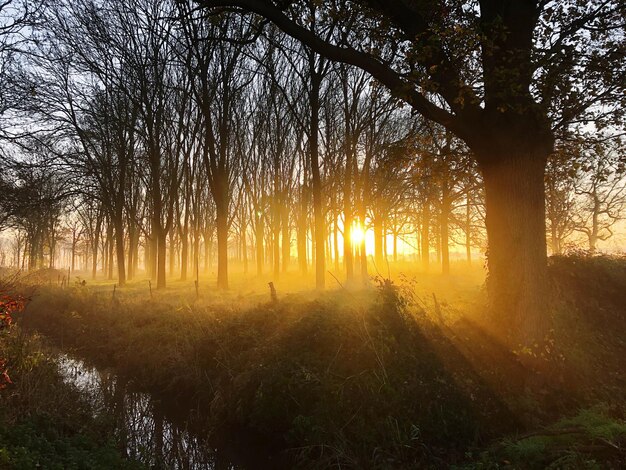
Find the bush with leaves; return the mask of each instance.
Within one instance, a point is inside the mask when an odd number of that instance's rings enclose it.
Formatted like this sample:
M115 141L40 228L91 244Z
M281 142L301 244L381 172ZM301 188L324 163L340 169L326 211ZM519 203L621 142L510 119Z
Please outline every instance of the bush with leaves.
M7 294L5 294L0 296L0 335L2 335L11 328L13 321L12 314L22 310L24 306L24 299L18 296L14 296ZM0 391L12 383L11 379L8 373L7 362L6 358L0 357Z

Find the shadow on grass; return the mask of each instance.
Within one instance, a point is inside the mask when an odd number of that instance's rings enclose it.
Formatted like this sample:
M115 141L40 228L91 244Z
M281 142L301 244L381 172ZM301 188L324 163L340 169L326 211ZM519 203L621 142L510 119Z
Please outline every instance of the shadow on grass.
M526 390L533 387L534 376L505 347L469 319L447 328L409 314L404 301L392 284L381 284L378 290L330 292L322 296L293 294L276 303L263 303L241 309L235 301L211 307L169 304L161 301L123 299L117 303L87 289L42 289L23 315L22 324L49 337L60 348L71 351L101 368L109 366L136 388L183 411L201 414L201 432L222 436L226 445L244 441L262 455L286 454L301 467L406 468L447 465L462 461L468 449L485 445L490 439L525 428L519 409L528 408ZM543 400L539 392L529 399Z

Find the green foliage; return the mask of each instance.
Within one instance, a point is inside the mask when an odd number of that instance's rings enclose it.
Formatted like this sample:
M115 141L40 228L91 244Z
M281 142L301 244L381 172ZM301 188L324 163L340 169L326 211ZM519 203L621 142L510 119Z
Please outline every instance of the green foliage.
M555 256L550 259L550 269L555 283L558 290L565 294L562 298L587 312L599 316L596 320L609 321L626 319L626 291L624 287L626 283L626 257L622 255L595 255L581 250L570 253L566 256Z
M0 468L23 469L41 468L48 469L79 469L142 468L139 464L124 460L114 443L113 430L105 416L95 415L87 401L75 387L64 382L55 363L45 351L43 344L37 337L26 335L17 327L0 337L0 355L6 357L12 373L12 383L0 392Z
M626 421L614 415L610 407L604 404L600 404L593 407L581 410L577 415L562 419L542 430L524 436L505 439L495 445L488 451L482 454L477 461L461 468L471 469L512 468L535 469L583 469L622 468L626 463Z
M137 469L142 468L139 464L124 460L112 442L102 442L82 433L66 433L53 418L48 416L35 416L16 424L11 425L0 421L0 467L18 470L38 468L51 469Z

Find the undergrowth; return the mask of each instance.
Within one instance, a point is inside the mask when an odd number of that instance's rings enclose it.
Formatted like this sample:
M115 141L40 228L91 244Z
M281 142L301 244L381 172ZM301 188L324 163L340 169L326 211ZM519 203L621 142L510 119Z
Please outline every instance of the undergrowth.
M502 440L480 454L474 463L460 467L467 470L474 469L596 469L617 469L626 467L626 424L622 409L613 409L605 404L600 404L579 411L576 415L562 419L555 423L537 431L518 436L513 436Z
M496 435L514 423L502 402L481 384L471 366L459 356L458 370L451 372L438 356L442 343L452 347L437 326L412 312L398 285L381 279L377 291L335 292L310 301L295 295L274 303L262 303L253 309L239 310L236 306L217 308L167 305L161 302L118 302L79 287L64 291L42 287L22 317L22 325L46 334L65 350L70 349L97 365L111 366L146 390L207 410L209 426L217 430L231 429L234 434L249 434L274 451L287 449L287 454L301 466L367 468L414 467L463 457L463 449Z
M47 469L138 469L143 468L140 464L125 460L117 448L112 426L106 417L96 415L79 391L73 386L64 382L56 364L38 338L25 334L18 328L12 328L10 332L5 332L0 339L0 356L5 357L10 371L12 382L0 391L0 468L23 470L38 468Z
M25 328L43 333L64 350L70 350L97 366L112 367L139 387L166 400L174 400L203 411L207 426L215 432L253 439L267 451L287 455L292 466L319 468L438 468L477 459L467 450L484 448L503 436L528 432L530 427L548 429L558 418L581 406L588 408L602 400L613 410L623 375L619 366L626 350L620 332L622 297L617 287L625 262L554 259L550 268L562 302L555 316L555 338L565 376L538 380L520 364L515 355L459 311L452 316L446 302L433 296L434 307L413 296L414 288L406 283L377 278L374 289L333 291L316 297L297 294L280 296L279 301L240 307L235 301L211 305L131 297L115 298L109 293L79 286L62 289L42 286L20 320ZM518 463L530 457L537 439L516 437L482 456L494 467ZM586 282L585 276L606 276L602 283ZM539 459L528 468L542 468ZM594 461L595 453L584 457Z

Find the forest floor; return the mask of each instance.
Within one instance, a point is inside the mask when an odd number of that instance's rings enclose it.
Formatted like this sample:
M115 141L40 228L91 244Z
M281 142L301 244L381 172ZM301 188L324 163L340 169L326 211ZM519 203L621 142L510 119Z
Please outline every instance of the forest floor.
M27 294L32 298L17 322L24 338L40 333L49 344L99 367L111 368L143 390L203 412L207 429L257 446L278 457L273 466L364 468L624 468L626 457L626 259L618 257L569 257L551 258L552 327L542 346L525 345L512 352L490 329L484 317L484 276L481 268L465 269L455 265L451 276L412 272L409 264L390 267L393 283L378 277L364 285L342 286L331 278L333 288L323 292L302 289L306 283L292 275L275 282L279 300L271 301L266 279L234 275L229 292L217 293L210 278L200 278L198 294L192 281L172 281L164 291L151 290L148 281L138 280L115 290L111 281L76 283L62 289L57 285L61 272L40 273ZM526 366L528 354L548 364L539 372Z

